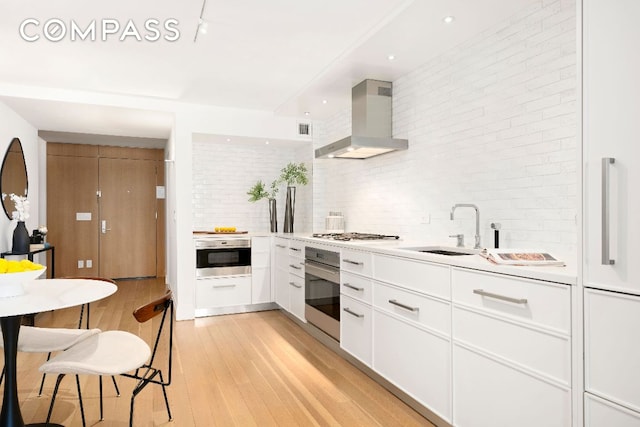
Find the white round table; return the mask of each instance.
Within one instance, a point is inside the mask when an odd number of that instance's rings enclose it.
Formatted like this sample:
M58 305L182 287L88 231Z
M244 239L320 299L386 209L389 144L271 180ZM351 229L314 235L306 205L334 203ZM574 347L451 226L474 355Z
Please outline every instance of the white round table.
M110 283L98 280L80 279L42 279L29 281L24 283L24 294L12 297L0 298L0 319L4 341L4 351L6 372L2 410L0 417L0 427L22 427L24 424L20 410L17 393L16 364L18 335L23 315L71 307L98 300L106 297L116 292L117 287Z

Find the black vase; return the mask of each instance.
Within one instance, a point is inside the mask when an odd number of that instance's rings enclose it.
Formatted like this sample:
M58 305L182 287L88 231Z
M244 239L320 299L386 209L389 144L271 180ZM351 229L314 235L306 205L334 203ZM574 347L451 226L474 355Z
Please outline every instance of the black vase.
M274 199L269 199L270 222L270 231L273 232L277 232L277 215L276 200Z
M30 239L29 234L26 228L24 221L18 221L16 226L14 230L12 244L12 254L24 254L29 252L30 248Z
M284 227L283 232L288 233L293 233L294 218L295 210L295 205L296 187L287 186L287 190L284 221Z

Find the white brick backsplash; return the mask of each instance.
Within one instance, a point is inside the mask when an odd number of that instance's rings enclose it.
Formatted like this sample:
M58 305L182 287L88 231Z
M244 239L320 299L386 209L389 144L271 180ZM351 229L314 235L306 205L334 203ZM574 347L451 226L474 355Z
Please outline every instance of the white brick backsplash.
M332 210L344 212L347 230L399 234L403 238L455 243L447 235L464 232L467 243L473 242L474 222L472 209L459 209L453 222L448 219L451 206L456 203L475 203L480 207L482 241L487 245L493 244L493 233L489 226L492 221L502 223L501 247L529 247L557 251L560 255L574 254L576 249L577 175L576 67L575 0L544 0L535 3L508 20L484 31L476 37L425 64L394 82L393 115L394 137L409 139L409 149L361 161L335 160L314 160L313 230L324 231L324 217ZM321 146L351 134L351 111L346 110L315 126L314 146ZM423 224L422 218L429 214L431 223Z
M193 142L193 230L212 230L217 226L234 226L241 230L256 232L269 231L269 214L268 203L265 199L255 203L249 202L247 192L256 181L261 180L268 186L279 176L283 167L290 162L305 162L311 168L311 146L304 146L298 149L288 147L260 145L224 144L208 142ZM294 231L311 230L311 185L297 187ZM282 231L285 206L286 185L282 184L277 199L278 231Z

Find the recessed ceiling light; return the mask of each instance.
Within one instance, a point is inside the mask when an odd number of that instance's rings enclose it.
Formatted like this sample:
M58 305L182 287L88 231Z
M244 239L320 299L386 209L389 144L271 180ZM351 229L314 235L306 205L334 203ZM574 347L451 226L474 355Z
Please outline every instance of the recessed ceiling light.
M231 139L229 138L226 139L227 142L231 142Z
M307 111L305 112L304 113L305 116L309 116L311 113Z
M395 55L391 54L389 54L387 58L388 58L389 61L391 61L395 60Z
M328 101L325 99L323 100L322 101L323 104L327 104Z
M455 17L453 16L446 16L443 20L444 23L448 24L452 23L455 19Z
M326 157L330 158L334 158L335 156L332 154L330 154Z
M268 140L264 142L266 143L264 144L269 145L269 141Z
M205 20L200 18L198 26L198 31L202 34L206 34L208 30L208 22Z

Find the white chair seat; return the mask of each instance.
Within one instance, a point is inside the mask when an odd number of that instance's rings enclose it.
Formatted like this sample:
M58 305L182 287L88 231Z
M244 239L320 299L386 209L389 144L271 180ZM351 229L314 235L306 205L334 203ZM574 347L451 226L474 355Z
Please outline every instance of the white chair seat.
M45 328L24 326L20 328L17 351L21 352L38 353L48 353L61 351L65 350L86 339L101 332L101 329L77 329L55 328ZM3 348L3 342L1 332L0 333L0 348Z
M52 358L40 367L40 371L46 374L71 374L116 375L132 371L144 365L151 356L151 350L147 343L136 335L123 331L106 331L91 336Z

